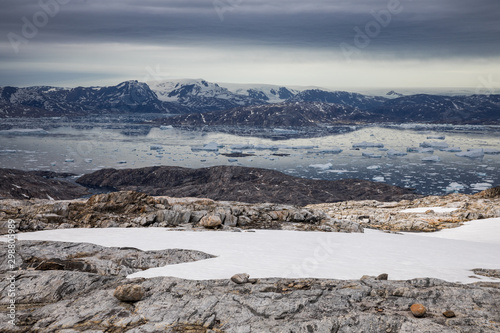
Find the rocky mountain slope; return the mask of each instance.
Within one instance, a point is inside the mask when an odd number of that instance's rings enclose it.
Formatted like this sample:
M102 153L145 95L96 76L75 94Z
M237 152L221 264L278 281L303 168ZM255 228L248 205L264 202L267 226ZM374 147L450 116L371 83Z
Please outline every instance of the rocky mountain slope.
M351 123L358 119L362 119L367 116L357 109L347 106L338 104L314 103L286 103L266 105L251 106L235 108L227 111L217 111L200 114L191 114L180 116L171 117L161 121L162 124L182 126L212 126L216 125L237 126L282 127L302 127L321 126L329 124L336 124Z
M0 199L27 199L34 198L53 199L57 200L64 199L72 199L84 196L89 194L86 188L62 179L70 175L67 174L60 174L48 172L36 172L38 171L28 172L11 169L0 169Z
M166 115L177 114L203 113L213 111L227 111L211 121L221 125L241 125L264 126L278 122L265 119L267 113L260 106L266 106L284 115L293 103L299 111L282 118L285 126L301 125L303 116L315 123L329 123L339 121L336 117L325 121L326 114L315 112L311 105L323 105L322 108L345 109L342 121L351 123L380 121L387 122L418 122L468 124L500 124L498 116L500 112L500 95L446 96L420 94L416 95L391 97L373 96L341 91L329 91L321 89L294 89L282 86L262 85L239 85L229 84L225 86L203 80L183 80L152 82L148 84L135 81L126 81L115 86L66 88L50 87L0 87L0 118L11 117L50 117L113 113L158 113ZM197 126L207 124L200 115L176 120L192 126ZM248 118L248 112L257 112L255 116Z
M91 187L106 187L121 190L131 190L143 192L152 195L165 195L175 197L201 197L216 200L223 200L247 202L253 203L266 202L301 205L317 203L370 199L384 201L390 201L406 199L412 199L418 196L411 190L385 184L355 179L349 179L337 181L316 180L294 177L272 170L234 166L220 166L198 169L161 166L135 169L104 169L83 176L76 181L80 184Z

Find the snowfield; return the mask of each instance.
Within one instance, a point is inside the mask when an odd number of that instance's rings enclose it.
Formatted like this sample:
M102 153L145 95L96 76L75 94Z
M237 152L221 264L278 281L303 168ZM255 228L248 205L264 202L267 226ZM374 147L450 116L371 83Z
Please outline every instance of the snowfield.
M475 268L500 269L500 218L470 222L459 228L432 233L408 234L390 234L369 229L361 234L258 230L254 232L193 231L174 231L164 228L137 228L73 229L53 230L18 234L18 240L45 240L71 242L86 242L111 247L135 247L143 250L180 249L197 250L216 255L217 258L150 269L130 275L129 278L140 277L170 276L195 280L226 279L237 273L248 273L255 278L277 277L288 278L307 278L358 279L365 275L389 274L389 278L400 280L422 277L432 277L454 282L469 283L479 281L496 281L485 277L470 278L473 274L470 270Z

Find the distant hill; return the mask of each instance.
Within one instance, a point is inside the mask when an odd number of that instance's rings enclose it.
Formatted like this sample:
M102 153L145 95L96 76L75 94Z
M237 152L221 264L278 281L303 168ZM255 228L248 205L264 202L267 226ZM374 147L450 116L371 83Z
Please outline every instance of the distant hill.
M176 197L199 197L227 201L237 201L253 203L267 202L300 205L351 200L365 200L396 201L420 197L411 190L381 183L355 179L348 179L335 181L306 179L287 175L277 171L264 169L233 166L219 166L197 169L175 167L160 166L135 169L104 169L80 177L76 182L82 185L92 187L114 188L118 190L131 190L143 192L152 195L164 195Z

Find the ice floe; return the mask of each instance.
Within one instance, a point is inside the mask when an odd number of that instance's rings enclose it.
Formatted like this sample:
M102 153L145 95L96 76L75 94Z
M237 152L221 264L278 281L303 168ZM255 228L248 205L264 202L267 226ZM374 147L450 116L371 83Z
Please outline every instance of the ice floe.
M484 157L484 150L482 149L470 149L465 152L456 153L455 155L459 157L476 158L480 158Z
M443 149L447 148L450 146L445 142L424 142L420 144L420 147L425 148Z
M384 146L384 144L380 143L368 142L364 141L359 143L355 143L351 146L354 148L383 148Z
M318 169L322 170L326 170L331 168L334 165L331 163L328 163L324 164L313 164L309 165L309 167Z
M426 162L440 162L440 160L441 160L439 156L435 155L427 157L425 157L421 159L421 161Z
M363 157L372 158L382 158L382 156L381 155L377 155L373 153L365 152L363 152L362 155Z

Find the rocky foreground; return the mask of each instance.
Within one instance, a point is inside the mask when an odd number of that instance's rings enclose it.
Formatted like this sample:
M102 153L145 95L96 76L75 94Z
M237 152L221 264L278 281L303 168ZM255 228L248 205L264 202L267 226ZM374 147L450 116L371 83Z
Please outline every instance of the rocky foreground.
M9 324L7 320L0 321L0 331L5 332L188 332L192 333L225 332L460 332L498 332L500 328L500 283L477 283L470 285L455 284L434 279L422 278L405 281L390 281L384 273L377 277L364 276L359 280L278 279L250 279L244 274L238 274L227 280L193 281L174 278L126 279L125 275L136 270L168 264L205 259L211 256L198 252L173 250L145 252L127 248L103 248L95 245L49 242L19 241L17 258L21 269L8 273L2 261L0 274L1 306L5 308L8 304L7 291L12 278L16 284L16 326Z
M128 274L155 267L214 258L211 254L185 250L142 251L134 248L107 248L91 244L32 241L18 241L16 249L16 268L9 268L6 255L0 260L0 307L8 306L11 281L16 285L16 327L5 320L0 321L0 332L184 332L197 333L220 332L494 332L500 331L500 282L481 282L465 285L427 278L418 278L405 281L393 281L382 272L378 277L364 276L357 280L289 279L253 279L242 272L226 280L194 281L166 277L147 279L126 279ZM58 200L38 199L24 200L0 199L0 221L15 220L18 232L66 228L169 227L181 230L239 231L249 229L311 230L329 232L363 232L364 228L375 228L388 231L431 231L459 226L465 221L500 216L500 187L472 195L454 195L420 198L395 202L358 201L300 206L277 204L256 204L196 198L153 197L142 193L128 191L94 195L88 199ZM452 213L440 213L428 210L422 213L401 213L404 209L430 206L456 208ZM500 270L477 267L470 273L500 279ZM9 232L5 222L0 228L1 235Z

